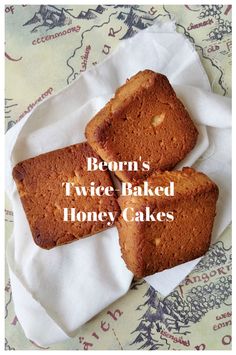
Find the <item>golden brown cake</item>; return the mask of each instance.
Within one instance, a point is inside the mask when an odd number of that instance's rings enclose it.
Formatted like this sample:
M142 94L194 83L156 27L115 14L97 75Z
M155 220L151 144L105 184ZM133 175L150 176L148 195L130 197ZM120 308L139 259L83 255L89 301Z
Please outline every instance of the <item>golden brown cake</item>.
M128 268L139 278L155 273L202 256L209 248L218 195L218 186L202 173L197 172L190 168L185 168L181 171L155 173L147 179L150 187L154 187L159 186L166 187L172 182L174 182L174 196L152 196L145 197L123 196L119 197L118 201L122 212L116 223L119 233L120 244L123 258ZM161 213L161 219L166 221L131 221L135 214L140 212L147 213L147 206L155 217L160 212L168 213L172 212L174 217L173 221L165 217ZM123 212L128 208L128 223L124 218Z
M68 221L64 221L64 208L76 208L76 213L79 211L112 212L117 216L120 210L115 195L109 196L78 196L74 188L74 186L82 186L89 187L91 182L95 182L95 186L112 186L112 182L108 172L101 171L91 172L87 171L87 157L95 157L101 160L87 143L81 143L40 155L30 159L21 162L16 165L13 170L13 177L16 183L23 207L26 214L35 243L42 248L49 249L59 245L65 244L99 232L107 228L108 218L103 221L77 221L71 222L69 212L67 213ZM71 188L70 196L66 196L65 189L61 184L65 182L75 183Z
M166 76L149 70L144 70L135 75L116 91L115 96L95 116L88 124L86 128L86 137L88 142L102 159L107 162L116 161L135 161L139 162L139 167L138 171L128 171L127 167L122 171L115 171L116 175L123 181L131 181L144 179L155 171L160 170L170 170L190 152L196 144L198 133L189 115L184 106L177 97ZM150 165L150 170L142 170L142 162L148 161Z

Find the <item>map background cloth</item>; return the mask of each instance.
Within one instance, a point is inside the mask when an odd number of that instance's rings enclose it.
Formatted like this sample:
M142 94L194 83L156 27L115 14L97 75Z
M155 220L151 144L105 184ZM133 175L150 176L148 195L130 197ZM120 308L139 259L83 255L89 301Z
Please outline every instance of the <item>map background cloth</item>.
M175 19L178 31L184 34L194 44L209 78L213 91L221 95L231 96L231 48L232 44L231 5L180 5L176 6L108 5L79 6L25 5L5 6L6 26L6 82L5 115L6 131L15 124L37 104L49 96L56 93L75 80L81 72L103 60L117 47L119 41L132 36L139 31L148 27L160 19ZM160 349L231 349L231 228L228 227L218 242L214 244L205 257L189 276L168 297L163 297L146 284L144 280L134 281L129 292L82 327L74 338L65 342L51 346L48 349ZM6 303L6 333L5 346L7 350L39 349L39 346L26 338L14 312L10 282L6 265L6 283L5 287ZM13 218L10 203L6 201L5 217L6 221L6 239L10 236L13 225Z

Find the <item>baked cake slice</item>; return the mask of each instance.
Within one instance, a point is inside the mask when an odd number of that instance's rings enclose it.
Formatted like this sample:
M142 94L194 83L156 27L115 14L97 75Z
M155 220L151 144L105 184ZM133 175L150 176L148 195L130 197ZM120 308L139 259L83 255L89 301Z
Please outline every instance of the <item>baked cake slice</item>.
M131 181L144 179L155 171L159 170L163 171L172 169L192 150L196 143L198 134L197 130L184 106L177 97L166 76L149 70L144 70L135 75L116 91L115 96L95 116L88 124L86 128L86 137L88 142L102 159L107 162L116 161L135 161L139 162L139 167L138 171L128 171L127 167L122 171L115 171L116 175L123 181ZM142 169L142 163L146 161L150 163L150 170Z
M101 160L87 143L81 143L40 155L30 159L21 162L16 165L13 170L13 177L16 183L23 207L27 217L34 241L40 247L47 249L74 241L99 232L108 228L108 217L104 218L103 221L70 221L70 208L76 208L76 213L80 211L87 212L112 212L116 217L120 211L115 194L108 196L78 196L74 188L71 187L71 192L70 196L66 196L65 188L62 184L68 182L81 187L90 187L90 183L95 182L94 186L113 186L109 172L96 170L95 172L87 171L87 157L96 157L100 163ZM64 221L64 208L68 208L67 221Z
M118 201L122 212L116 223L119 234L119 239L123 258L129 270L133 272L136 277L140 278L178 265L204 255L208 249L210 244L213 223L216 211L216 203L218 196L218 186L202 173L197 172L190 168L185 168L181 171L155 173L147 179L150 187L160 186L165 187L169 186L170 182L174 182L174 196L148 196L143 197L127 196L119 196ZM173 213L174 219L168 218L164 218L164 214L159 214L160 218L165 221L131 221L137 212L147 213L147 207L154 216L161 212L167 214ZM124 219L124 211L127 215Z

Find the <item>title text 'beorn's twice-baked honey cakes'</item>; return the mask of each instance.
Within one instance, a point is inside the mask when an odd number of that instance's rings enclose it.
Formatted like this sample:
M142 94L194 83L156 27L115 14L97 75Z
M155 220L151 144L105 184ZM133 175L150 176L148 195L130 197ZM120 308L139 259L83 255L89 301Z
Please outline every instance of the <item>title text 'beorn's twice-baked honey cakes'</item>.
M122 256L128 268L139 278L170 268L203 255L209 248L218 195L218 186L205 175L190 168L185 168L181 171L171 171L194 147L197 141L198 132L185 107L177 97L166 76L149 70L144 70L131 77L124 85L117 89L114 97L94 117L87 125L85 134L88 141L50 152L20 162L13 168L13 175L34 241L40 247L48 249L96 234L116 224L118 230ZM167 194L148 196L144 194L138 196L133 194L117 198L109 170L109 164L122 166L122 169L116 169L115 173L122 182L132 183L133 188L145 191L146 184L154 189L158 186L160 190L172 186L175 192L172 196ZM100 220L75 220L68 222L69 216L75 210L82 214L104 215ZM112 190L112 194L84 195L77 192L85 189L90 190L104 187ZM94 158L101 169L88 169L89 164ZM68 183L72 187L68 196L62 186ZM147 218L139 219L131 217L146 215ZM149 219L154 214L158 220ZM136 164L136 169L128 168ZM64 220L66 211L68 219ZM126 209L128 211L124 219Z

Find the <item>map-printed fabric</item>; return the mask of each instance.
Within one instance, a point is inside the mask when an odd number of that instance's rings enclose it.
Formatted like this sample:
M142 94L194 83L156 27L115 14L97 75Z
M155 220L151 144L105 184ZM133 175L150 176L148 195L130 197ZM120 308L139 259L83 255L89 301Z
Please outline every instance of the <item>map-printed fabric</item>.
M175 19L178 32L182 33L194 44L209 78L213 91L221 95L231 96L231 60L232 48L231 5L167 5L163 6L121 5L62 6L50 5L7 5L5 9L6 26L5 41L6 82L5 101L5 127L6 131L33 109L35 105L71 84L79 75L90 67L99 63L115 50L119 42L133 35L160 20ZM134 280L128 293L79 329L78 333L73 339L48 347L49 350L64 349L90 350L121 349L128 350L141 349L145 350L172 349L200 350L231 349L231 227L228 227L218 242L213 245L207 254L188 277L168 297L163 297L143 280ZM26 338L15 314L8 271L6 265L5 304L6 335L5 342L6 350L40 349L41 347ZM14 221L10 203L6 201L5 217L6 223L6 239L10 236Z

